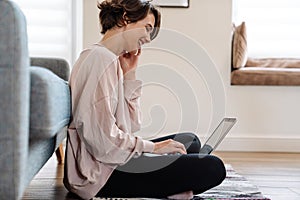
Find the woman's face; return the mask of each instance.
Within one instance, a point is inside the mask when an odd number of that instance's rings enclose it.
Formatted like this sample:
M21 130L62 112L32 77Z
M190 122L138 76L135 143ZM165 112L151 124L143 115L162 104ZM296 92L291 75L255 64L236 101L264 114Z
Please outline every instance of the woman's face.
M130 23L126 24L124 29L123 36L125 41L124 46L124 51L128 51L128 52L140 49L143 44L148 43L151 41L150 36L150 34L153 30L155 22L155 18L153 14L149 13L145 18L135 23Z

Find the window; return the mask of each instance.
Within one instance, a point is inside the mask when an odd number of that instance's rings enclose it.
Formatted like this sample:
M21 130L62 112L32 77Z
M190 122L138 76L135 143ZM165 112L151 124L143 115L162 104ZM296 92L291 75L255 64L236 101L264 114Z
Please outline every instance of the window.
M76 3L74 3L79 1L65 0L37 1L35 0L14 0L20 7L24 13L26 17L27 23L28 41L29 53L31 57L56 57L65 59L72 65L76 56L76 52L79 47L76 42L76 38L81 36L77 32L79 27L76 27L76 17L73 17L78 9L76 9Z
M298 0L233 0L233 22L237 25L244 21L245 21L247 29L248 47L248 56L257 58L262 57L293 57L300 58L300 6L300 1Z

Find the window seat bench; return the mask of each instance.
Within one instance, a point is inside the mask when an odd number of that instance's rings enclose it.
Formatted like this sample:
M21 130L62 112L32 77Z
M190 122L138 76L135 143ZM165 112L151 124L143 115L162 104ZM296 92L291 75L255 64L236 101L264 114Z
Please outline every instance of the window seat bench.
M251 59L249 58L245 66L237 69L233 69L231 73L231 85L282 85L289 86L295 85L300 86L300 59L276 59L278 58L270 59Z

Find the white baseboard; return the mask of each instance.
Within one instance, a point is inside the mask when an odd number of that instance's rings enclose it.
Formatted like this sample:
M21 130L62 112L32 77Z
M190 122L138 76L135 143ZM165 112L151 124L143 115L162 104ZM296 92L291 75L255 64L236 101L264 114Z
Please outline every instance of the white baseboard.
M219 151L241 151L262 152L291 152L300 153L300 138L250 138L242 137L244 138L233 137L229 137L224 139L217 149ZM201 141L205 142L205 139L201 138Z

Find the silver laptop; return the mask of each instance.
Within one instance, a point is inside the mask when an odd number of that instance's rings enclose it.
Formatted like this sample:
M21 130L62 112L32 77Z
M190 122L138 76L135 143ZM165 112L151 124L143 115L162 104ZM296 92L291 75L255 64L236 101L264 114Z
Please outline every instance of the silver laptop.
M217 148L217 147L225 137L231 128L233 127L237 120L236 118L224 118L210 136L200 150L199 154L209 154L214 150Z

